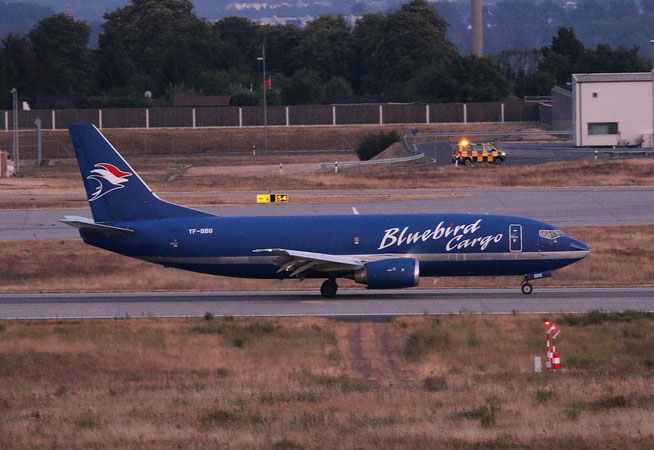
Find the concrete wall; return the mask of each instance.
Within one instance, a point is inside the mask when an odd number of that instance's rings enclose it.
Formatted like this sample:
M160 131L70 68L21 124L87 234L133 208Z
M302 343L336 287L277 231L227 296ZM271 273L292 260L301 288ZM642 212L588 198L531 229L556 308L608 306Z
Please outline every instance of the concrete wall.
M558 130L569 130L573 128L572 115L573 104L572 97L572 92L555 86L551 91L552 116L551 123L553 129Z

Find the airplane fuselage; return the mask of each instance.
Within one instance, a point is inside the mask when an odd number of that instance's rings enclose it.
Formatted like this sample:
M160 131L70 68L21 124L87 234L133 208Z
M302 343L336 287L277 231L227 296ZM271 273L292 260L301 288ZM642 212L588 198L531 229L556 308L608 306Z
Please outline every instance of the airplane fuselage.
M257 249L281 248L373 259L378 255L412 258L419 261L419 275L425 276L518 275L556 270L579 260L588 254L589 248L581 242L564 235L553 239L541 236L542 231L555 231L554 226L536 220L511 216L480 214L404 214L400 215L279 216L178 218L122 222L113 224L135 230L128 236L105 237L97 233L81 230L82 237L89 244L129 256L168 266L199 272L226 276L275 279L289 277L290 271L278 271L274 255L252 252ZM305 277L324 277L324 274L307 271Z

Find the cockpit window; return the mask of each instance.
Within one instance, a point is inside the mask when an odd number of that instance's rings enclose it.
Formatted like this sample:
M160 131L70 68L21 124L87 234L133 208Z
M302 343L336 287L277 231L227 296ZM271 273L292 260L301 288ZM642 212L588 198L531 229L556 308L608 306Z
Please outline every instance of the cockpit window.
M539 232L539 236L546 239L553 240L557 239L557 238L565 236L565 232L564 234L561 230L540 230Z

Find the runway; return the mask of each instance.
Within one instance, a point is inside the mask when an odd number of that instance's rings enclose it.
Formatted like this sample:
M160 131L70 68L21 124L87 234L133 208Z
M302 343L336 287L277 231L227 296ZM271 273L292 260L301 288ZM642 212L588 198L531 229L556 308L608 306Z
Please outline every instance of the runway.
M231 216L317 214L352 214L354 206L360 214L396 213L479 212L525 216L562 226L654 224L654 187L610 187L606 188L470 189L430 189L334 191L287 191L290 199L289 204L282 204L205 207L198 208L222 216ZM79 237L76 230L57 221L66 215L91 216L89 209L49 209L45 210L0 210L0 240L59 239L74 239ZM293 204L293 195L315 195L318 199L323 192L345 196L352 195L352 202L336 203ZM427 195L431 194L442 198L397 201L363 202L357 201L357 196L369 194L382 194ZM217 196L230 194L215 192Z
M217 316L250 316L273 317L313 316L355 318L379 318L405 315L478 313L489 314L584 312L592 310L622 311L627 310L654 311L654 287L640 288L560 288L540 289L536 286L532 295L524 296L516 285L516 289L449 289L372 291L358 290L341 290L335 299L324 299L314 291L151 293L42 294L0 295L0 319L52 319L150 317L197 317L209 312Z

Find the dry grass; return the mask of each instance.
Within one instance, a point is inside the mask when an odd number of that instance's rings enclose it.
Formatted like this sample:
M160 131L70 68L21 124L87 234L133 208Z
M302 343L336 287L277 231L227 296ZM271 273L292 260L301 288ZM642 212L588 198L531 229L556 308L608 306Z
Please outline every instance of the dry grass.
M541 316L404 318L385 323L351 323L312 318L275 320L252 319L134 320L40 322L3 322L0 334L0 447L218 448L550 448L648 448L654 438L654 395L651 389L654 360L654 319L637 313L617 321L618 316L593 317L589 325L576 325L561 317L564 335L558 342L564 369L559 373L532 374L533 356L543 353L544 341ZM407 357L421 334L434 336L416 356Z
M86 245L79 241L3 241L0 256L0 293L55 292L194 290L231 290L306 289L317 290L322 280L291 280L279 281L238 279L199 274L159 266L118 255ZM650 285L654 284L654 244L651 239L654 229L654 225L616 227L577 227L565 229L569 234L582 240L592 247L591 255L582 261L555 272L553 278L536 282L538 286L605 286ZM422 278L420 287L424 288L445 287L517 287L521 277L475 277L444 278ZM361 287L348 280L340 280L341 288Z
M264 127L245 128L154 129L150 130L136 129L106 129L102 132L112 144L125 156L147 155L170 155L205 154L218 155L233 152L252 153L252 145L256 145L257 153L262 154L264 146ZM273 151L354 150L361 140L366 134L396 130L401 136L415 128L415 124L380 126L371 125L355 126L324 127L268 127L268 150ZM542 129L542 124L535 123L475 124L447 124L417 125L421 132L432 132L509 131ZM43 131L43 154L45 159L72 158L74 154L67 129L58 131ZM22 159L36 159L36 131L21 131L19 136ZM12 132L0 131L0 149L11 148Z
M217 204L230 204L230 197L221 197L219 191L319 190L340 189L378 189L459 188L464 187L487 188L570 187L591 186L651 186L654 182L654 160L642 159L615 161L599 161L563 162L523 166L476 165L471 167L416 167L403 164L342 169L335 175L332 169L317 172L299 173L290 170L335 160L347 160L347 155L268 156L218 157L165 157L136 159L130 162L148 184L164 198L175 199L175 192L197 192L202 194L202 200L190 199L182 200L186 205ZM82 207L86 205L84 192L76 162L72 160L62 160L50 167L24 167L24 178L0 179L0 193L14 196L0 196L0 208ZM285 166L284 172L280 175L279 162ZM315 202L315 198L308 198L308 202Z

